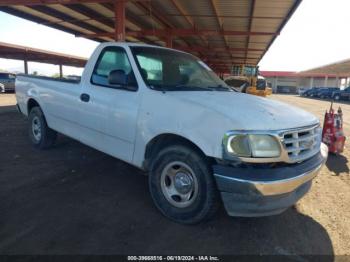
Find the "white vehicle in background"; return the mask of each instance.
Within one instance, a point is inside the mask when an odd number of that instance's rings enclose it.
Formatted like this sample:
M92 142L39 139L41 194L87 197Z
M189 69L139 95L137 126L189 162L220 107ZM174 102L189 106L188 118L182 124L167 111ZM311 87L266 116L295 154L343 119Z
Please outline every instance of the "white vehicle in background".
M299 88L298 89L298 93L301 97L303 94L303 93L307 91L308 89L309 91L309 88L301 87Z
M4 72L0 72L0 84L2 84L4 88L4 92L14 92L15 90L15 83L16 75L11 73Z
M209 218L215 213L221 201L231 216L263 216L281 213L305 195L311 186L311 182L326 161L328 148L321 142L321 130L318 118L300 109L275 101L232 91L205 63L190 54L161 47L128 43L105 43L98 46L89 60L80 81L19 75L16 81L16 94L19 110L29 118L29 136L34 146L41 149L48 148L54 144L57 132L61 133L146 171L149 175L149 186L154 203L163 214L174 221L188 224L197 223Z
M5 88L4 84L0 83L0 93L5 93Z

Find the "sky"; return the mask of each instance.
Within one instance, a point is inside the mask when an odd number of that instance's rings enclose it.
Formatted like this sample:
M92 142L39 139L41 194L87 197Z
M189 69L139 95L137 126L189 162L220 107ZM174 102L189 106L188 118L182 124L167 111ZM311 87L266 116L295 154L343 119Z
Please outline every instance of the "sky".
M350 58L350 32L349 28L350 0L303 0L299 7L289 21L261 61L260 66L260 70L293 71L300 71L320 66L342 60Z
M301 4L263 58L259 64L261 70L286 71L300 71L316 67L345 59L350 58L350 35L349 24L350 0L303 0ZM85 57L89 57L98 43L93 41L81 38L60 31L0 12L0 41L69 54ZM58 72L58 66L30 62L29 66L30 73L37 70L40 74L51 75ZM11 71L23 71L23 62L14 60L0 59L0 69L5 69ZM78 69L73 67L64 67L64 74L81 74L82 69Z

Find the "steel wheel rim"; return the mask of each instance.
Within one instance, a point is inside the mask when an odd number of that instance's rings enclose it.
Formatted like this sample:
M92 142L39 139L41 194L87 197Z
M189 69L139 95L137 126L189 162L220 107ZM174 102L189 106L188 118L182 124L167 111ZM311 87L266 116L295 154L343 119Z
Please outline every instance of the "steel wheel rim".
M164 196L170 204L178 208L185 208L191 205L195 200L198 194L198 181L192 169L186 164L180 161L175 161L168 164L163 170L161 174L161 186L162 192Z
M36 141L40 141L41 137L41 123L39 117L35 116L34 116L32 120L32 133Z

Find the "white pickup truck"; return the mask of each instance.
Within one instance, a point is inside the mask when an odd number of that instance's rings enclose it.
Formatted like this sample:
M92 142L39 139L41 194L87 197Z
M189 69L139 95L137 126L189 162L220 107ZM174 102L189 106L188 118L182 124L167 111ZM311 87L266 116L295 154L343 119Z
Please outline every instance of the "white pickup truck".
M126 43L103 43L97 47L87 64L80 81L65 80L19 75L16 80L16 94L19 111L29 117L29 137L36 148L44 149L54 145L57 131L83 143L147 171L151 195L157 208L167 217L180 223L193 224L210 218L222 202L229 216L266 216L280 213L292 205L308 192L312 181L327 159L327 147L321 143L321 128L317 118L303 110L275 101L232 91L205 63L190 54L156 46Z

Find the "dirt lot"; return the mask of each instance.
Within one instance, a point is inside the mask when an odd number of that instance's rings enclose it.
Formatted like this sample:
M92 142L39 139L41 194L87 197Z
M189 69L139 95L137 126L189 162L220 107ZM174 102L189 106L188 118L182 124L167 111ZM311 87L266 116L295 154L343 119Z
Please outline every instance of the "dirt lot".
M349 147L345 151L344 156L336 157L331 156L322 172L317 178L310 193L293 208L278 216L262 218L232 218L227 216L223 210L210 222L194 226L184 226L173 223L163 217L153 205L147 187L147 178L139 171L131 166L65 137L60 136L56 147L46 151L39 151L32 148L27 137L26 120L15 111L13 95L0 95L0 254L180 254L293 254L297 255L312 254L350 254L350 204ZM328 108L329 102L314 100L292 96L274 96L270 99L276 99L301 107L316 114L322 119L324 111ZM350 134L350 104L342 104L345 117L346 134Z

